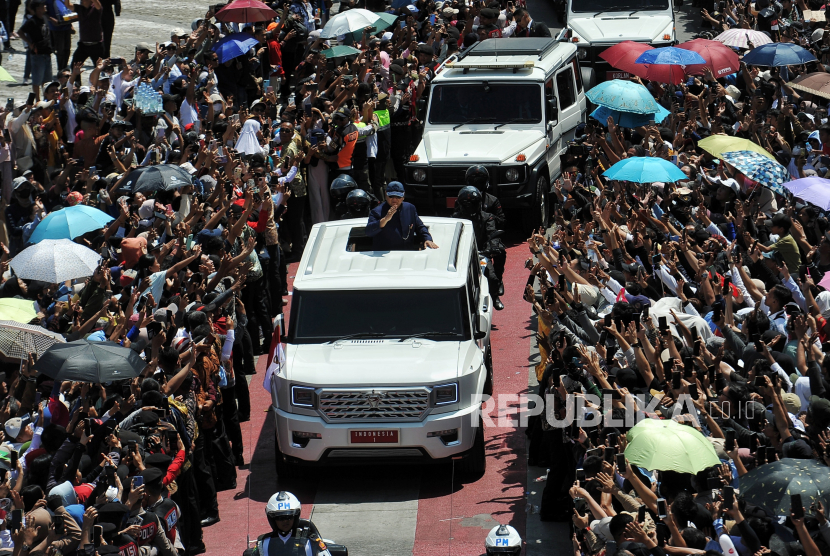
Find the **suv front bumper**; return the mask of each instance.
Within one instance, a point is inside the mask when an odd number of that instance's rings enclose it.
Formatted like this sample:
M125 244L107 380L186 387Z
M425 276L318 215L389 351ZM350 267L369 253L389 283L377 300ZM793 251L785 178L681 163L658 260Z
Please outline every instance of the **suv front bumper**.
M469 450L473 447L476 430L472 425L473 421L472 415L478 411L478 406L471 406L454 412L430 414L421 422L391 422L327 423L319 417L289 413L272 406L275 417L276 433L280 451L289 458L304 463L334 461L348 464L349 460L404 459L443 460ZM381 442L373 443L351 443L351 432L385 431L398 430L398 441L394 443ZM456 437L428 437L429 433L452 430L457 430ZM320 438L296 438L294 432L315 435L319 434ZM474 422L479 423L477 415Z

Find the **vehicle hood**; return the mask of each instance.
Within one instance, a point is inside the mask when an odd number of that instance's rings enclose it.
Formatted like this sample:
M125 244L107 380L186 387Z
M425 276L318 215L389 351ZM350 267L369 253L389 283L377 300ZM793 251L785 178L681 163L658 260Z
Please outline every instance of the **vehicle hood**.
M431 384L455 379L460 375L459 366L461 342L436 342L425 340L399 342L394 340L343 341L340 346L314 344L286 345L287 379L293 382L326 386L371 386L375 385L394 386Z
M616 43L626 40L648 42L662 39L662 32L673 23L671 16L663 14L644 16L641 12L628 17L628 11L610 14L604 14L597 18L570 18L568 24L582 38L594 43L612 42Z
M480 130L434 131L425 133L423 140L426 155L429 163L456 162L472 163L476 162L500 162L513 159L515 155L537 142L544 139L545 135L540 130L517 130L499 129L495 131L491 129Z

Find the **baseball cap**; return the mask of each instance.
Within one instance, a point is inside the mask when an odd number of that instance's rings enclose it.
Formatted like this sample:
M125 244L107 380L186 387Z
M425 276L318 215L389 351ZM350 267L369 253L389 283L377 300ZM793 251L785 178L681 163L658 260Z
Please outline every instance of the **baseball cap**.
M144 42L141 42L136 45L135 50L136 51L144 51L153 52L154 48L148 43Z
M10 440L15 440L31 421L29 415L22 417L15 417L6 421L5 426L5 430Z
M386 195L390 197L404 197L404 185L397 181L391 181L386 187Z

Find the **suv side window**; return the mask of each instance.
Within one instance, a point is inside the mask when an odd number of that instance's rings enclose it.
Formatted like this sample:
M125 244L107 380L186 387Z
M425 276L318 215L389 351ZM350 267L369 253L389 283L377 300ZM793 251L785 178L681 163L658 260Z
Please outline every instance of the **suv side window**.
M559 101L560 110L563 110L569 107L575 103L576 99L574 88L573 69L569 67L556 75L557 94Z
M583 88L582 78L581 76L581 72L579 68L577 59L575 57L571 59L571 63L574 73L576 81L576 88L577 92L582 92Z
M477 314L479 305L481 269L479 263L477 251L473 249L471 256L468 280L467 281L471 306L470 308L473 315Z

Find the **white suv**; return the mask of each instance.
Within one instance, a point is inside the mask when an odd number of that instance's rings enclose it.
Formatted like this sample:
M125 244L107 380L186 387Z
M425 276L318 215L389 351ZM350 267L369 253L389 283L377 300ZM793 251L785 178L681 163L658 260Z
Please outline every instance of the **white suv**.
M492 392L492 368L489 339L493 303L481 271L471 221L429 217L423 219L439 248L416 251L372 251L372 239L365 236L365 218L322 223L313 227L295 278L284 362L274 374L270 385L276 425L276 469L283 480L296 473L298 464L317 462L363 463L367 460L441 460L461 455L458 470L472 474L484 472L485 462L483 429L477 420L481 396Z

